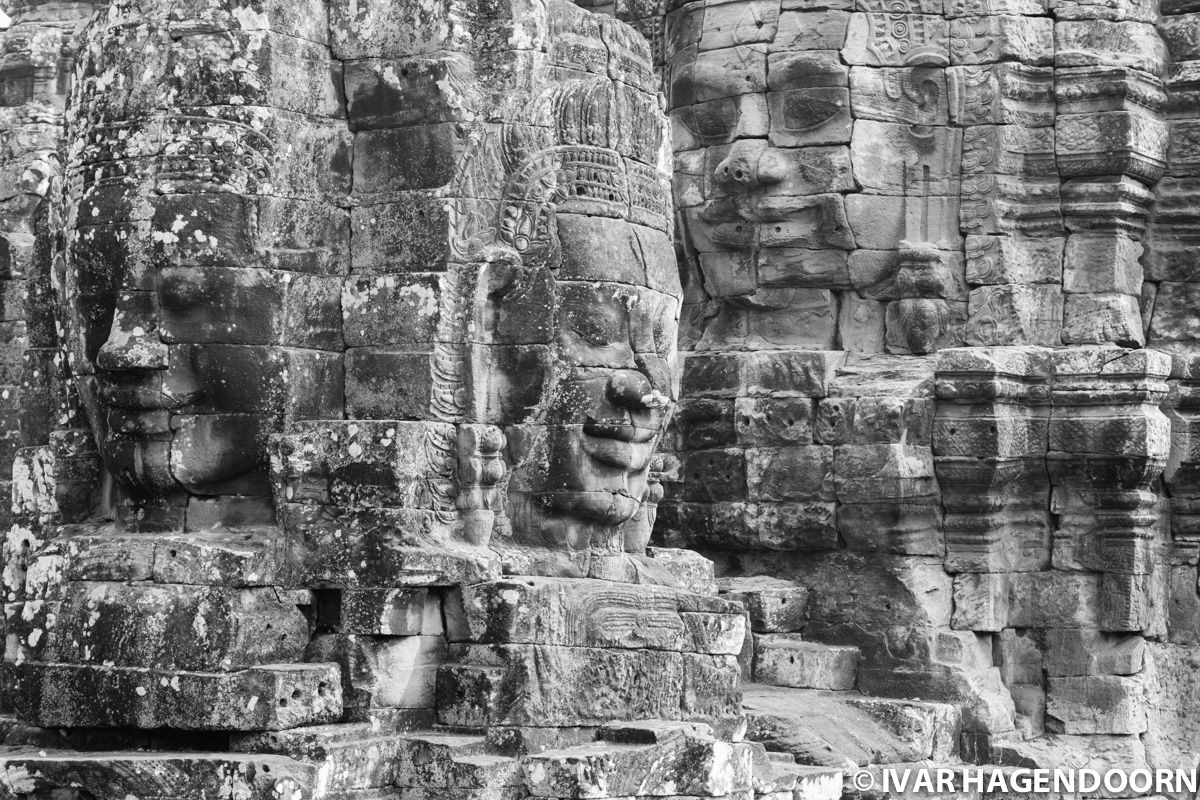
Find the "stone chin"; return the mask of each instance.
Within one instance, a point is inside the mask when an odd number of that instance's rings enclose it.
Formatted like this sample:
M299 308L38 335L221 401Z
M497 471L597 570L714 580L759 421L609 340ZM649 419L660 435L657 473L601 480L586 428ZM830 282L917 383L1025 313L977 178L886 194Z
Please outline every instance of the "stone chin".
M168 434L132 435L108 434L101 446L101 454L107 469L119 483L136 492L155 494L181 489L197 495L224 494L263 495L267 493L266 462L261 446L264 432L260 430L260 421L248 415L214 415L186 416L181 415L172 417L171 430Z

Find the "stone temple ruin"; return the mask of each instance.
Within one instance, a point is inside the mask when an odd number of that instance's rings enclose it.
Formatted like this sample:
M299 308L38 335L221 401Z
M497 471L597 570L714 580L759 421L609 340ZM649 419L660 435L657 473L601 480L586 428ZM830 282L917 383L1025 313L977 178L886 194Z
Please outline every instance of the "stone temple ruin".
M1181 0L489 0L11 0L0 39L0 470L13 502L3 521L4 660L0 668L0 798L43 800L862 800L889 796L850 779L894 765L1196 770L1200 749L1200 1Z

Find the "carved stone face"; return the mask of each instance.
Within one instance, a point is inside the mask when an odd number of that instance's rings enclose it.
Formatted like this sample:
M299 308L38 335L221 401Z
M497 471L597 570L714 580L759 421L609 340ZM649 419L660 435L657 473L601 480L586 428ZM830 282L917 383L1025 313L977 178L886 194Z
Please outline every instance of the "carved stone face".
M921 352L956 341L947 326L953 310L942 299L965 307L958 211L961 131L947 124L947 69L949 58L944 30L930 21L869 1L861 11L786 9L753 0L733 3L690 2L669 13L667 74L675 154L675 194L694 278L690 301L701 317L686 337L703 349L842 349L863 352ZM937 297L937 325L910 307L912 299ZM894 282L898 272L936 272L920 289ZM937 256L910 263L910 245Z
M621 553L619 526L638 513L646 497L650 461L673 407L679 287L666 213L665 187L654 168L658 151L657 118L646 96L593 79L563 89L550 104L559 111L553 139L528 157L527 164L548 158L553 164L553 190L535 204L508 197L509 216L545 219L523 229L542 231L542 242L509 242L533 268L529 282L546 281L544 294L506 290L496 304L501 317L541 319L548 361L541 366L542 396L527 416L507 419L511 459L516 465L508 493L514 534L525 542L573 552ZM496 376L503 386L529 384L531 371ZM573 123L591 116L593 130ZM577 99L590 98L590 107Z
M671 255L665 233L620 220L564 214L557 218L559 236L569 242L556 282L556 383L546 419L545 460L529 475L526 498L551 518L540 525L540 536L546 544L578 550L612 537L614 528L635 515L645 498L649 463L673 406L672 363L675 346L677 302L673 295L647 286L620 282L613 269L625 255L627 267L638 267L639 240L663 255ZM606 273L607 280L576 279Z
M132 139L158 137L164 154L148 166L127 160L138 180L97 180L84 188L73 211L76 225L68 250L67 292L73 368L108 471L132 497L239 495L265 497L269 494L264 446L267 435L278 429L285 416L322 416L341 407L339 352L341 346L340 278L263 265L264 223L285 201L251 196L256 180L263 184L263 136L238 123L168 116L128 128ZM189 148L207 156L188 163Z

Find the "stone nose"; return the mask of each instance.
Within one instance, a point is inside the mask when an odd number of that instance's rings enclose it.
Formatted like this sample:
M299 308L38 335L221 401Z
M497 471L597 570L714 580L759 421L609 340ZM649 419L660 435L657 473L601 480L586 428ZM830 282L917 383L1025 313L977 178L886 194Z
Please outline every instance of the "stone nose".
M97 366L105 370L162 370L168 366L168 347L161 339L158 330L155 297L149 292L134 291L122 293L119 297L109 335L97 354Z
M758 187L763 187L778 183L786 176L786 159L782 153L761 140L739 140L732 145L728 155L716 166L715 177L718 183L728 188L752 189Z
M623 370L614 375L609 381L607 392L609 400L620 407L636 410L653 406L654 389L647 377L639 371L629 370Z

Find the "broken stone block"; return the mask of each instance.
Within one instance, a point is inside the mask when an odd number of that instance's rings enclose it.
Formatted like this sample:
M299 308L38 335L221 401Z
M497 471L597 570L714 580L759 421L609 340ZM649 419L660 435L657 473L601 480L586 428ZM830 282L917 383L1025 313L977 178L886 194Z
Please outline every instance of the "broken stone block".
M764 634L755 636L755 655L754 674L757 681L773 685L813 689L848 690L853 688L856 680L859 652L857 648L832 646L801 640L799 636L786 634Z

